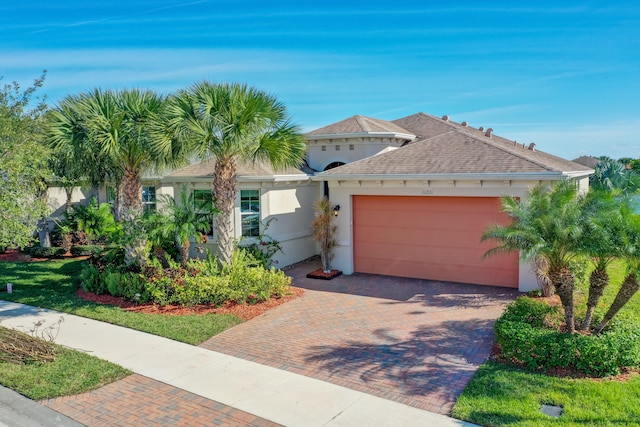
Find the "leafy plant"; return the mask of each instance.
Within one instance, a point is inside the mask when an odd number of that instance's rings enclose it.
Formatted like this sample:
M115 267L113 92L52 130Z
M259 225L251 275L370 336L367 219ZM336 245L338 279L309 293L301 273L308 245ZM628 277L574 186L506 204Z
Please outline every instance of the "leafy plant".
M268 229L271 223L276 218L271 218L261 227L263 231L259 236L250 238L245 237L238 242L237 247L238 248L248 253L257 263L265 268L268 268L275 264L278 264L278 260L273 260L274 255L279 252L283 252L280 242L268 234Z

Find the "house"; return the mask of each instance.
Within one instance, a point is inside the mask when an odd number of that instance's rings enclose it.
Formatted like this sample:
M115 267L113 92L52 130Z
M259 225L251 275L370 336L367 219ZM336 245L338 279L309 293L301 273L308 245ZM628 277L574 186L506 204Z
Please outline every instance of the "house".
M579 164L536 150L534 144L523 144L494 135L493 129L473 128L465 122L455 123L446 116L440 118L420 113L389 122L356 116L308 133L310 164L325 170L311 179L328 183L328 193L332 203L339 206L337 241L333 266L347 274L358 272L510 287L525 291L538 288L531 265L519 261L517 253L486 258L482 255L496 243L480 242L480 237L489 224L504 223L509 220L500 210L500 196L509 195L524 199L532 186L568 179L574 180L582 191L588 190L588 177L594 170ZM352 156L344 153L361 153Z
M260 164L242 163L238 165L238 193L234 211L235 237L250 239L264 232L281 243L284 251L276 256L279 266L285 266L305 259L318 253L309 228L314 215L312 203L325 194L334 206L340 206L336 220L338 242L332 266L348 274L359 272L518 288L524 292L538 287L530 264L519 261L517 253L483 258L492 242L480 242L480 236L489 224L505 222L509 220L500 210L500 196L510 195L524 199L532 186L568 179L573 179L582 191L587 191L591 168L536 150L534 144L523 144L497 136L489 129L471 127L465 122L455 123L446 116L440 118L420 113L392 121L387 121L361 116L354 116L308 133L307 166L278 172ZM144 179L143 202L148 210L159 208L160 194L177 195L184 185L200 201L210 201L214 161L204 161L167 174ZM100 189L99 200L109 201L109 190ZM205 247L215 249L215 239L212 235Z

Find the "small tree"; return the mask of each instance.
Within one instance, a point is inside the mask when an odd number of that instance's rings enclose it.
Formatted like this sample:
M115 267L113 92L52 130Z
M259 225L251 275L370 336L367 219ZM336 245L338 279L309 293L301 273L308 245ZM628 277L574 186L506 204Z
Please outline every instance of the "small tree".
M180 204L173 197L167 196L162 197L166 207L151 221L159 226L150 232L153 241L158 241L155 237L159 236L173 240L180 255L181 266L185 267L188 261L191 242L190 239L197 236L202 232L208 232L211 228L213 216L218 212L213 206L197 205L192 193L188 194L187 188L183 186L180 195Z
M338 244L334 237L338 227L333 223L334 217L330 201L326 196L315 202L314 206L315 212L315 217L312 224L313 234L314 238L318 243L320 247L320 252L322 264L322 268L325 273L330 273L332 268L330 263L334 256L331 250Z
M519 251L524 259L535 260L540 257L544 258L548 279L561 299L565 314L568 333L575 333L574 306L574 298L575 279L572 270L572 264L581 246L584 230L581 220L581 203L578 198L575 182L563 181L552 187L537 186L531 189L527 199L521 202L517 199L509 196L502 199L502 209L513 221L508 225L496 225L489 227L482 237L482 240L495 240L500 244L487 252L484 256L513 251Z
M31 242L36 223L47 215L48 209L44 198L49 171L47 165L48 151L42 141L44 118L47 107L43 101L31 107L35 91L42 86L45 78L44 73L41 78L35 80L32 86L23 90L17 82L0 85L0 216L0 247L23 247Z
M621 247L621 251L627 263L627 274L614 300L600 323L595 329L595 333L600 333L618 313L631 299L640 289L640 216L636 215L625 204L621 210L625 225L624 236L624 243Z

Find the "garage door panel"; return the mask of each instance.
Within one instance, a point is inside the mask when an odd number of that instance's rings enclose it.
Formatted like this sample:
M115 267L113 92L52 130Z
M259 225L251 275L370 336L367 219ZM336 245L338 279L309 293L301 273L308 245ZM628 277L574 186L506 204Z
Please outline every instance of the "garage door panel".
M485 229L491 224L508 222L508 217L499 211L500 198L380 196L353 196L354 253L355 271L398 276L425 278L437 280L517 287L518 277L518 259L516 253L483 258L483 253L496 245L491 242L480 242L481 237Z

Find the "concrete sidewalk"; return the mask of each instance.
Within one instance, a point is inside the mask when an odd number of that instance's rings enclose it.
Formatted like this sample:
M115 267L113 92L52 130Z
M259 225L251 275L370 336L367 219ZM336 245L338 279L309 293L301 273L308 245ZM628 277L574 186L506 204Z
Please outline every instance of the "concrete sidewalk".
M2 326L28 331L37 321L45 320L44 327L56 323L60 316L64 317L56 343L85 352L120 365L134 372L286 426L417 426L474 426L467 423L322 381L145 333L85 318L0 300L0 322Z

